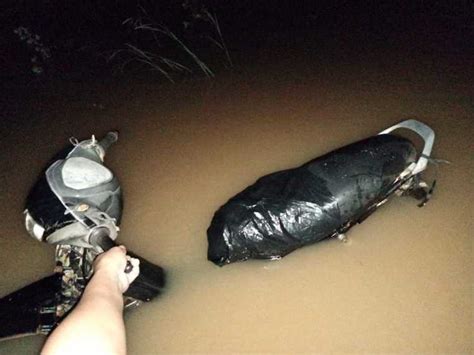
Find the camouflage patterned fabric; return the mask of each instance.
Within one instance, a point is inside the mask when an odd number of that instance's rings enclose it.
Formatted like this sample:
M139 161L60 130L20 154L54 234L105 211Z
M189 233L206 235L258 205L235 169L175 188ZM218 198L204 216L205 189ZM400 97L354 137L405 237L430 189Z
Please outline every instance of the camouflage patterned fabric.
M61 244L56 247L56 272L62 272L62 281L60 298L56 313L59 318L63 317L77 302L80 298L86 285L92 274L92 263L97 254L92 249L88 249L81 247Z

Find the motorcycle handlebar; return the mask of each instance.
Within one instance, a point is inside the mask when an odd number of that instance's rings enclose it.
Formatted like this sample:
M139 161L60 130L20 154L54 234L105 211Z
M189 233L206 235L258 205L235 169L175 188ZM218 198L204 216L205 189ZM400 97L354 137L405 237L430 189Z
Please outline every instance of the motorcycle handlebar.
M118 245L109 237L109 231L105 228L96 228L91 234L89 240L90 244L99 246L104 252ZM133 267L129 259L127 262L124 272L126 273L130 273Z
M165 271L159 266L154 264L128 250L127 254L132 257L140 260L140 273L136 279L134 280L125 294L125 296L133 298L142 301L150 301L160 294L166 283L166 278ZM109 236L109 232L107 228L103 227L99 227L92 232L89 238L89 243L95 246L98 246L105 251L117 245ZM127 273L132 270L132 264L128 260L125 272Z
M113 144L118 140L118 131L111 131L107 133L98 143L102 148L104 151L104 152Z

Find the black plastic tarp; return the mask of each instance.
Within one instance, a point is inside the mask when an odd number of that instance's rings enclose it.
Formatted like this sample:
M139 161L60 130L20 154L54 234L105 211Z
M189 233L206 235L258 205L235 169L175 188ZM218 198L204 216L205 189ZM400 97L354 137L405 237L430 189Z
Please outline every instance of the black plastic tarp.
M246 260L250 258L279 258L303 246L314 243L335 235L348 223L361 218L373 204L387 195L400 174L416 157L416 150L409 140L393 135L386 134L371 137L336 150L313 160L297 168L276 172L265 176L232 198L216 212L208 229L208 259L221 266L232 262Z

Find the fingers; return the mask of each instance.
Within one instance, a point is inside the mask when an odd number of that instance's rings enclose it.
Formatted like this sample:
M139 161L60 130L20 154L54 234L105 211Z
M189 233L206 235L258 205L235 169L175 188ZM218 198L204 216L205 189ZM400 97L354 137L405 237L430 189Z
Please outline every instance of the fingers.
M125 274L127 278L129 284L130 284L138 277L140 270L139 268L140 260L136 258L130 258L130 261L132 265L132 270L128 273Z
M130 262L132 266L132 269L128 272L127 273L122 269L119 273L119 278L118 279L119 283L119 287L122 293L124 293L128 288L132 282L136 279L139 274L140 270L139 269L139 263L140 263L139 259L129 257L128 255L127 258Z
M121 258L126 254L126 250L125 246L121 245L112 248L98 255L95 261L96 264L100 263L102 259L106 258L105 259L117 261Z
M131 283L136 279L140 272L139 263L140 263L139 259L132 258L126 254L126 249L123 245L114 247L98 256L94 262L94 272L108 275L112 278L115 279L121 292L125 292ZM128 261L130 261L132 268L128 273L124 272Z

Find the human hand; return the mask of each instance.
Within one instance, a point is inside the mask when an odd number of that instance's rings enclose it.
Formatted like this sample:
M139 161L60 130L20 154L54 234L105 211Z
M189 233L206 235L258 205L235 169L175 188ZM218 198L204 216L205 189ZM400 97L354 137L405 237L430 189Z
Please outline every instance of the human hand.
M129 257L126 253L126 248L123 246L117 246L99 255L94 262L94 275L101 275L111 280L117 285L121 293L124 293L139 274L139 259ZM132 268L129 273L125 273L125 269L128 261L130 261Z

